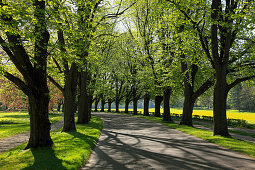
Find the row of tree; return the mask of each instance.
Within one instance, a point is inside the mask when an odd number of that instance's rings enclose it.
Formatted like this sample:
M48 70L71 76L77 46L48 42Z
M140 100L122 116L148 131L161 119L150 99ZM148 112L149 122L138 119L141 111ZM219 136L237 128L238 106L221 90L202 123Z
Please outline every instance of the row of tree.
M0 0L0 9L0 44L2 48L1 53L1 74L16 85L28 98L30 118L30 137L27 148L46 147L53 145L50 135L50 123L48 118L50 94L47 82L48 79L61 91L64 98L64 132L76 130L74 114L78 108L78 123L88 123L90 119L90 110L92 102L91 96L93 92L89 85L91 83L91 78L96 73L92 72L95 66L90 67L95 59L94 57L88 58L92 43L97 31L111 23L107 23L108 19L119 15L124 12L119 10L121 5L117 9L113 9L114 13L108 13L113 10L108 8L108 2L100 0L87 1L83 0L55 0L51 1L37 0L22 0L18 1Z
M115 32L110 33L112 40L107 37L104 44L95 51L105 59L101 61L99 75L99 80L96 85L96 91L94 95L97 99L95 104L96 110L100 99L102 107L108 102L109 108L114 100L118 111L120 101L125 102L125 112L128 112L128 105L132 100L134 114L137 114L137 101L142 98L144 102L144 114L148 115L148 106L150 99L154 98L155 106L155 116L160 116L160 106L162 102L164 107L163 120L171 120L170 115L169 100L171 96L179 96L180 92L184 91L183 116L180 124L188 125L192 126L192 114L194 105L199 97L213 87L214 135L229 136L227 125L226 115L227 97L231 89L243 81L250 80L255 77L254 72L254 22L253 1L223 1L217 0L209 1L161 1L145 0L137 2L126 14L126 15L120 18L122 24L119 24Z

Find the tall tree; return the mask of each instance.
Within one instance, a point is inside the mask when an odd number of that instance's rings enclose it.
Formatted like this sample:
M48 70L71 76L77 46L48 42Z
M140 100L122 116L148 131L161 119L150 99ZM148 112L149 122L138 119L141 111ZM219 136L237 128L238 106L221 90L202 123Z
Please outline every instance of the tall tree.
M235 55L235 52L239 51L237 47L240 44L248 44L243 42L238 41L243 32L248 33L253 36L249 25L253 20L253 13L251 12L254 5L254 1L248 1L212 0L211 2L203 1L186 2L182 1L180 3L176 1L168 0L173 3L176 7L192 25L197 32L201 45L215 73L214 96L213 112L214 116L214 135L229 136L227 125L226 112L226 101L229 90L240 82L253 78L255 74L245 74L240 70L246 70L254 65L253 61L246 54L250 52L250 47ZM232 81L227 82L227 76L232 77ZM206 28L211 28L208 32ZM208 23L208 27L204 25ZM232 75L235 74L237 78Z
M30 111L30 136L28 144L26 148L48 147L52 146L53 142L50 136L50 124L48 116L49 92L47 85L47 75L46 71L47 65L47 49L50 36L47 29L45 7L46 9L45 1L41 0L35 0L31 2L27 2L24 4L23 2L5 1L0 0L1 12L1 31L0 43L3 50L21 74L22 75L22 79L15 76L4 69L3 71L3 75L17 86L28 96ZM30 55L28 49L26 49L22 33L20 30L22 25L25 27L33 26L33 36L30 42L34 44L33 56ZM32 11L16 10L14 6L20 6L25 7L25 5L32 5L33 2L33 7ZM30 26L22 24L27 21L23 17L27 15L33 22L29 22ZM17 11L13 13L12 11Z

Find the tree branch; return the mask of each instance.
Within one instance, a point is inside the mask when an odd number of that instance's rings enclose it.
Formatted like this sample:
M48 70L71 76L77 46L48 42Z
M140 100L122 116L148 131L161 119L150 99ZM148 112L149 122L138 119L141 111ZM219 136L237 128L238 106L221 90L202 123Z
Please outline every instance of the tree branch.
M199 96L209 89L214 83L214 80L212 80L212 77L210 78L205 82L201 85L199 89L198 88L196 92L194 92L194 94L192 96L192 100L196 100Z
M63 93L64 93L64 88L58 83L53 79L54 78L49 75L47 76L50 81Z
M253 76L249 76L241 78L236 79L235 81L230 84L227 85L227 91L228 93L231 89L232 88L236 86L238 84L244 81L249 80L253 78L255 78L255 75L251 75Z
M31 94L32 92L30 88L19 78L4 70L3 69L3 74L6 78L12 82L21 90L27 95Z

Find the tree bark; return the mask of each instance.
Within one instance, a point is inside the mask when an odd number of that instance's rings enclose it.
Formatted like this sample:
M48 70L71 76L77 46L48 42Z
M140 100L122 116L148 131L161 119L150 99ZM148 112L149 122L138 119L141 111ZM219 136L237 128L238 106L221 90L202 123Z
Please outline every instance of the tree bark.
M89 122L91 119L92 108L93 100L93 95L89 95Z
M129 104L130 102L127 98L125 101L125 113L128 113L129 109Z
M112 102L110 98L108 100L108 112L111 112L111 106Z
M228 65L220 63L222 64L217 64L215 65L216 77L216 82L214 87L213 106L214 123L213 124L214 135L229 136L230 136L229 132L228 131L226 113L226 107L227 93L226 74L227 66Z
M187 73L188 68L186 63L182 62L181 64L182 68L182 71L184 75L184 98L183 109L182 120L180 121L180 125L184 125L193 126L192 122L192 118L193 108L195 101L195 99L193 99L194 90L194 86L195 76L197 72L198 68L196 65L192 65L191 68L191 77L188 71ZM183 57L181 58L185 58L184 54L182 54Z
M166 121L172 121L170 114L170 98L172 91L173 90L169 87L167 87L164 91L163 101L164 103L164 107L163 120Z
M183 106L183 113L182 118L180 122L180 125L184 125L193 126L192 119L193 108L194 106L195 100L192 99L192 93L190 94L191 93L187 93L186 92L184 101ZM186 88L185 89L186 91Z
M95 102L95 112L99 111L98 110L98 106L99 100L96 99Z
M133 92L133 114L136 115L138 114L137 109L137 101L138 103L137 96L137 91L134 87L132 94Z
M53 142L50 136L50 132L51 126L50 128L51 122L50 124L48 116L49 92L46 84L43 85L38 87L38 89L42 92L37 94L31 95L28 96L29 100L30 114L30 136L28 144L26 147L27 148L47 147L52 146Z
M149 116L149 105L150 97L148 93L147 92L144 96L144 116Z
M79 90L80 90L79 100L78 111L78 123L82 124L85 123L89 123L89 98L87 90L87 85L88 73L85 71L81 71L80 74Z
M101 99L101 110L99 111L104 112L104 107L105 103L104 99Z
M163 96L155 96L155 115L156 117L160 117L160 109L161 103L163 100Z
M119 105L120 101L116 98L116 102L115 100L116 106L116 112L119 112Z
M64 112L64 121L63 132L75 131L76 130L75 123L75 114L74 116L76 109L76 101L75 103L77 87L78 74L77 67L75 63L72 63L69 73L66 77L66 81L64 89L64 97L65 101Z

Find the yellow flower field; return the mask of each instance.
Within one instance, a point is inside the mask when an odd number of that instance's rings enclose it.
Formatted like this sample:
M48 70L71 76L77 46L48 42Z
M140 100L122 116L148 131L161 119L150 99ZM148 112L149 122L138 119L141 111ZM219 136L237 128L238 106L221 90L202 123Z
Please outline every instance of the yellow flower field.
M232 119L242 119L248 121L248 123L253 124L255 124L255 113L249 112L240 112L236 110L227 110L227 118ZM194 110L193 113L193 115L206 116L213 116L213 111L211 110ZM182 114L182 109L171 108L171 113ZM151 112L154 112L154 110L153 108L148 110ZM139 109L137 110L143 112L143 109ZM124 109L119 109L122 111L124 111ZM163 109L161 109L161 112L163 112ZM133 109L129 109L130 111Z

